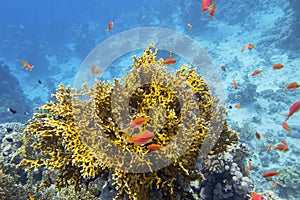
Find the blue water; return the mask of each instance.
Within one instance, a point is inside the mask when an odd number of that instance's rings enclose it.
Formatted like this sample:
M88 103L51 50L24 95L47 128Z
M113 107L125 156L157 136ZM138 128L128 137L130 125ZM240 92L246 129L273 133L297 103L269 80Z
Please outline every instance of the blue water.
M300 199L299 186L285 184L272 189L273 182L262 178L261 174L267 171L279 169L290 164L296 171L300 170L300 163L299 159L300 149L298 144L300 140L299 119L300 114L296 113L288 122L292 130L290 135L282 129L281 124L284 120L283 114L287 114L291 105L300 100L300 88L290 91L284 91L284 87L291 82L300 82L299 68L300 64L300 1L296 0L285 1L279 0L271 0L217 1L217 8L214 18L209 18L207 13L201 13L201 2L197 0L125 0L108 0L104 1L96 0L67 0L63 1L55 0L48 1L32 0L0 1L0 122L25 122L32 117L35 108L44 104L60 83L73 86L76 76L81 64L94 47L109 38L121 32L137 28L150 27L158 27L172 29L197 41L209 54L218 72L222 78L227 99L225 105L228 110L228 122L230 127L240 132L241 141L246 143L251 150L254 169L251 173L257 192L272 190L275 194L283 199ZM130 67L133 51L114 61L111 65L110 71L105 71L101 80L111 80L115 77L121 77ZM270 143L278 144L280 139L286 140L290 148L290 152L284 153L273 150L269 153L264 150ZM22 59L35 66L32 71L26 71L16 59ZM241 53L242 45L253 42L255 46L250 52L247 48ZM253 134L257 131L269 136L258 141ZM277 63L285 64L283 69L275 71L271 67ZM178 61L174 68L178 69L181 64L190 62L178 57ZM263 73L254 77L250 74L257 69L264 69ZM113 21L114 25L111 32L105 31L109 21ZM237 79L239 90L233 90L232 84L233 79ZM6 111L8 107L15 109L17 113L13 114ZM168 57L168 52L160 52L159 57ZM228 69L225 74L219 67L223 65ZM242 109L235 109L234 104L241 104ZM299 180L300 174L295 173L293 178ZM192 31L188 30L188 22L193 26ZM252 127L243 132L245 125ZM118 64L123 67L118 69Z

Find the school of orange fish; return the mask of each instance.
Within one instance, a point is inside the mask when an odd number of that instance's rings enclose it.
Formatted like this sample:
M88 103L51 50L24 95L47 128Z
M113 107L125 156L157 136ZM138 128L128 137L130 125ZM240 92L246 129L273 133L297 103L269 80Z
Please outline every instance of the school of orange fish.
M155 134L148 130L144 130L133 136L126 135L127 138L125 142L128 143L133 143L137 145L143 145L149 143L154 138ZM213 18L216 10L216 0L202 0L202 13L209 11L208 17ZM291 106L285 120L282 124L282 128L291 134L291 130L286 121L293 115L300 110L300 100ZM148 117L140 117L133 120L124 130L133 129L139 127L139 128L150 120ZM290 150L285 140L280 140L281 143L275 146L271 143L267 148L266 151L270 151L273 146L275 150L278 150L282 152L286 152ZM167 65L171 65L176 63L176 59L172 57L172 51L170 51L170 57L164 60L163 60L162 64ZM285 88L285 90L293 90L299 88L300 86L297 82L290 82ZM24 60L16 60L22 63L22 67L31 72L34 67ZM262 173L262 177L267 178L275 176L281 173L278 171L270 171L263 174ZM103 70L97 68L96 64L91 67L91 74L94 74L98 75L103 73ZM150 150L157 150L163 148L163 146L156 144L150 144L145 147ZM255 47L253 43L247 43L242 46L241 51L242 53L246 48L250 51ZM263 196L252 191L251 196L251 200L262 200ZM253 169L252 165L251 160L248 160L247 168L245 166L245 172L249 177L250 175L249 171ZM281 69L285 66L281 63L277 63L272 66L273 70L277 70ZM281 180L275 180L273 185L271 188L276 188L278 184L284 185L284 182ZM252 72L251 76L256 76L263 72L263 69L258 69ZM110 21L106 30L107 32L111 32L114 24ZM238 90L238 85L236 81L237 80L233 80L233 88ZM256 131L255 136L259 141L261 138L261 134ZM227 71L225 66L221 66L221 70L226 73ZM243 107L239 104L235 104L235 108L240 109ZM189 22L187 25L191 32L193 27ZM9 108L13 115L16 111ZM263 133L263 137L267 138L267 135ZM41 83L40 79L38 82Z
M299 101L292 104L289 110L289 113L284 115L286 117L285 121L281 124L283 129L291 134L291 130L288 124L287 125L287 120L293 115L300 110L300 101ZM281 143L275 146L274 147L275 150L278 150L282 152L286 152L290 150L286 141L284 140L280 140ZM296 82L292 82L287 85L286 84L285 90L294 90L300 87L300 85ZM278 171L271 171L263 174L262 173L262 177L269 178L277 175L281 173ZM250 51L254 48L254 44L250 43L242 46L241 51L241 52L245 52L244 51L247 46L249 51ZM248 176L250 176L249 170L253 169L252 163L251 165L251 160L248 161L248 165L249 166L245 167L245 171ZM259 194L255 193L251 193L252 200L258 200L263 198L263 196ZM273 70L278 70L284 68L284 64L278 63L272 66ZM284 182L281 180L274 180L274 182L273 186L271 186L272 189L276 188L278 184L284 185ZM254 71L253 71L251 75L252 76L256 76L264 71L262 69L258 69ZM233 79L233 87L234 89L238 89L237 81ZM258 140L262 139L260 133L257 132L256 131L255 136ZM270 151L273 145L272 143L267 147L266 151ZM225 72L227 72L225 66L221 66L221 70ZM236 103L235 108L242 108L241 104L237 104ZM266 138L267 136L266 134L262 135Z

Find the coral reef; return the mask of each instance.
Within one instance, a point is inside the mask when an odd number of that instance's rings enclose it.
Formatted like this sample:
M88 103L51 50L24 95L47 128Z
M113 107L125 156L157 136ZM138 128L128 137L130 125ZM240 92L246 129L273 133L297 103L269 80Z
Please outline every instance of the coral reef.
M294 194L292 195L296 195L300 196L298 189L299 189L300 185L300 175L299 170L298 170L292 166L285 166L280 169L280 173L281 172L278 176L278 179L283 181L284 183L285 184L280 187L280 191L283 193L286 193L283 195L290 199L289 194L290 196L289 192L296 191L298 192L293 192Z
M232 130L233 130L239 133L239 137L241 138L242 142L245 142L250 140L254 138L254 134L256 131L252 124L253 123L247 122L245 122L242 124L240 126L238 122L232 122L231 126Z
M0 155L0 199L10 199L12 200L23 199L22 197L26 196L26 188L23 186L26 181L26 175L23 169L17 169L16 166L21 160L20 153L18 153L18 149L22 146L22 133L23 125L19 123L8 123L0 125L0 145L1 143L0 150L1 154Z
M97 82L91 89L84 86L82 91L60 85L53 97L54 100L49 102L40 108L40 112L35 114L24 132L25 158L18 166L33 169L46 168L50 170L40 186L56 185L57 189L72 185L76 191L86 188L92 183L105 176L112 180L107 183L112 185L117 191L115 198L138 199L194 199L188 186L191 181L203 181L203 176L199 170L197 160L202 145L205 138L210 136L215 145L210 152L211 156L225 154L227 147L236 144L238 140L237 133L229 130L227 125L217 120L213 121L220 124L213 124L212 120L219 117L211 111L215 108L221 117L226 111L221 107L217 109L217 101L211 98L208 87L201 76L184 65L178 71L173 74L168 73L162 63L162 59L156 60L157 49L153 52L154 45L150 45L144 52L141 58L134 57L133 70L121 80L115 79L114 83ZM132 120L141 116L151 116L151 121L145 125L148 129L156 134L150 143L166 146L158 151L151 151L144 145L138 145L126 142L127 136L136 134L135 129L126 129L126 125ZM251 189L251 181L242 176L235 175L240 169L236 167L237 172L232 172L237 178L236 182L243 183L242 187L234 184L235 193L242 196ZM220 138L215 138L208 134L211 126L221 126ZM30 146L30 138L36 141ZM198 114L195 109L200 109ZM135 87L138 82L139 88Z
M265 191L264 191L262 195L263 195L264 200L283 200L283 199L275 195L273 191L267 190Z
M0 157L0 199L8 200L30 199L30 197L42 200L55 199L59 200L76 199L97 199L100 194L102 199L113 199L111 198L107 198L109 193L100 193L107 185L107 177L102 177L93 184L88 190L84 190L79 193L77 193L73 186L62 188L59 190L53 187L40 187L42 176L49 181L49 171L42 171L42 169L35 171L25 172L23 168L18 169L17 166L23 158L23 150L30 152L30 156L36 156L36 152L33 151L28 143L23 144L22 134L25 125L18 123L8 123L4 124L0 124L0 148L1 152ZM33 143L34 138L26 138L27 142ZM58 176L54 172L53 177ZM29 135L23 135L27 137Z
M229 147L227 151L214 155L208 155L203 158L202 165L202 171L206 179L202 182L200 184L199 188L201 188L197 193L199 194L199 198L204 200L209 199L216 199L214 200L223 199L249 199L249 193L253 188L253 184L251 180L245 172L244 158L250 156L250 153L247 147L243 144L236 144Z

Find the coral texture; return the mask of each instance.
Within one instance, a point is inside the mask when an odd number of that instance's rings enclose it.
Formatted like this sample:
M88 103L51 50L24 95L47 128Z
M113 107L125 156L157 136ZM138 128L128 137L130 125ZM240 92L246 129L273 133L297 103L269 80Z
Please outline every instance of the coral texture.
M252 180L245 173L243 169L245 168L244 162L244 158L249 156L250 153L245 144L241 144L235 145L229 147L227 151L214 155L208 155L203 158L202 165L202 171L206 180L201 183L200 184L199 188L201 188L199 198L204 200L209 199L248 199L253 186Z
M110 174L117 193L115 198L142 199L154 198L163 199L193 198L191 191L185 186L193 180L203 181L203 177L197 166L197 158L205 137L211 137L210 141L215 142L215 147L208 153L212 155L221 153L227 150L228 145L236 144L238 140L236 132L229 131L226 123L224 124L212 110L215 109L222 116L225 112L223 107L217 109L217 101L211 98L209 89L201 76L184 65L176 73L168 73L161 60L156 59L157 50L153 51L154 45L150 45L144 52L141 58L134 57L133 70L121 79L115 79L114 83L106 83L98 81L91 89L84 86L82 91L60 85L53 96L54 100L41 107L39 113L35 113L33 118L24 132L24 143L29 145L28 138L32 137L36 140L32 146L40 155L28 156L18 165L30 169L47 168L58 173L57 179L49 178L41 186L52 184L61 189L72 184L77 192L78 191L105 174ZM141 128L146 128L156 134L146 146L126 142L129 135L135 135ZM126 128L129 122L141 116L150 116L150 120L142 127L131 129ZM210 135L209 131L212 126L221 126L220 137L216 138ZM148 144L158 144L165 147L157 151L153 151L147 148ZM33 155L28 147L25 149L28 155Z

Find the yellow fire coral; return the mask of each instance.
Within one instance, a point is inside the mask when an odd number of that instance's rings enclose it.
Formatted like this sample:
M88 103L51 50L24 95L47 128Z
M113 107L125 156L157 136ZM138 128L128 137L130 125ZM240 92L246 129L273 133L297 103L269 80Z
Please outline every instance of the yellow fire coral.
M202 174L196 169L197 157L205 145L205 139L210 137L209 142L216 144L214 148L208 152L212 154L224 151L228 145L237 142L237 135L229 130L226 124L222 124L224 109L220 109L215 112L212 111L217 105L215 100L210 97L210 92L202 77L184 65L175 73L168 72L162 64L162 60L156 60L157 51L151 52L154 46L150 45L144 52L141 58L134 57L133 70L121 79L117 79L112 83L97 82L91 89L84 86L82 91L73 90L69 87L59 86L54 96L55 100L50 102L40 108L41 112L35 114L25 132L27 134L33 134L37 141L33 146L36 150L41 152L40 157L32 159L24 159L19 166L26 166L30 169L45 167L60 173L54 184L60 188L73 184L78 191L85 185L101 176L105 172L112 172L112 177L117 193L116 198L127 197L131 199L146 199L154 195L153 191L161 191L159 198L163 198L167 195L176 200L179 195L186 198L192 195L183 188L192 180L202 180ZM155 134L154 138L146 145L139 145L127 142L127 138L143 130L149 130ZM150 120L141 126L134 128L128 128L128 124L135 118L148 116ZM214 137L210 131L212 126L220 127L220 137ZM158 150L147 149L148 144L157 144L164 147Z

